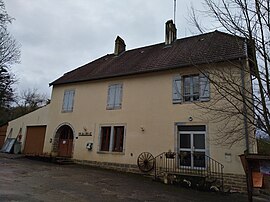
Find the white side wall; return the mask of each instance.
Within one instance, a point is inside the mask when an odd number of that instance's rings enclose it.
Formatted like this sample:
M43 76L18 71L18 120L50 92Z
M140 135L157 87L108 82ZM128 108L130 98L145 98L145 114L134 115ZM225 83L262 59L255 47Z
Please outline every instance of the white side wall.
M9 122L8 125L6 136L6 139L10 133L10 132L12 128L12 133L10 137L15 138L16 138L19 133L21 127L22 129L22 140L21 138L22 144L22 150L23 150L25 142L26 132L26 127L29 126L38 126L47 125L48 123L48 114L50 107L50 105L48 105L43 107L25 115L18 118Z

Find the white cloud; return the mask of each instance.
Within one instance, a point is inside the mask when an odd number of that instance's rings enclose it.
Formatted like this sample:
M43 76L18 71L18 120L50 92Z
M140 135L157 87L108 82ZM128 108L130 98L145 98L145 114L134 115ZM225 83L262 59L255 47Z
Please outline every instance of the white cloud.
M128 49L161 42L164 40L164 25L167 20L173 18L173 0L116 0L105 0L101 1L91 0L38 0L29 0L25 1L19 0L5 0L6 8L9 14L16 19L9 27L9 30L22 46L21 51L22 51L21 64L13 65L13 70L19 79L19 85L15 87L19 90L36 87L49 95L51 90L48 86L48 84L66 72L91 61L94 59L113 52L114 48L114 40L118 34L125 40ZM188 14L187 9L192 1L178 0L176 21L178 32L178 37L183 37L191 34L190 31L194 28L187 22ZM200 4L198 0L193 0L194 3Z

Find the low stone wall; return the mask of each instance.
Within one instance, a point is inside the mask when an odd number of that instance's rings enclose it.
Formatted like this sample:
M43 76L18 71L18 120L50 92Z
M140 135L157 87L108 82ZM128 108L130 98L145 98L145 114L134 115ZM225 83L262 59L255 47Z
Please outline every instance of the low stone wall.
M99 167L102 168L115 170L125 172L137 173L142 174L142 172L138 169L137 165L129 164L124 164L105 162L92 161L84 160L78 160L74 159L74 162L78 164L87 165L95 167ZM246 179L245 175L229 174L224 174L224 183L225 191L238 192L246 192ZM153 175L153 172L151 173L148 175Z
M232 192L247 192L246 176L245 175L233 174L229 174L225 173L224 176L224 184L225 190L227 189L231 191Z
M102 168L115 170L125 172L137 173L141 173L137 166L138 165L128 164L121 164L117 163L103 162L93 161L83 160L79 160L73 159L74 162L78 164L85 165L93 166L94 167L98 167Z

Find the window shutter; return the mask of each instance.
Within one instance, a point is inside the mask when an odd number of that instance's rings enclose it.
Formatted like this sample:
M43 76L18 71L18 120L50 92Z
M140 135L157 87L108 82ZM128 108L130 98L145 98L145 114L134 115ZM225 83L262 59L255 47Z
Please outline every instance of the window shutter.
M109 109L112 109L114 107L115 95L115 85L110 85L108 89L107 105L108 110Z
M118 84L114 86L116 87L115 91L115 101L114 105L115 103L114 107L117 108L121 108L122 98L122 84Z
M174 76L173 79L173 91L172 89L173 93L173 103L181 103L182 101L182 90L181 88L182 78L179 74L178 76Z
M69 111L73 111L74 100L75 92L74 90L70 91L69 92L69 104L68 109Z
M69 91L65 91L64 94L63 103L62 107L62 111L67 111L68 107L68 96L69 98L68 94L69 96Z
M210 82L209 84L208 74L200 74L200 79L199 77L200 81L200 101L209 101L210 99Z

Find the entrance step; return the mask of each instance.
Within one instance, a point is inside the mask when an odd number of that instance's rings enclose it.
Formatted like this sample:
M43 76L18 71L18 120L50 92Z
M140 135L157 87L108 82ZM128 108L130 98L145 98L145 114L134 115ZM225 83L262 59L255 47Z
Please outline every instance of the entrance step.
M62 165L66 165L75 164L73 160L71 158L63 157L56 157L55 160L55 162Z

